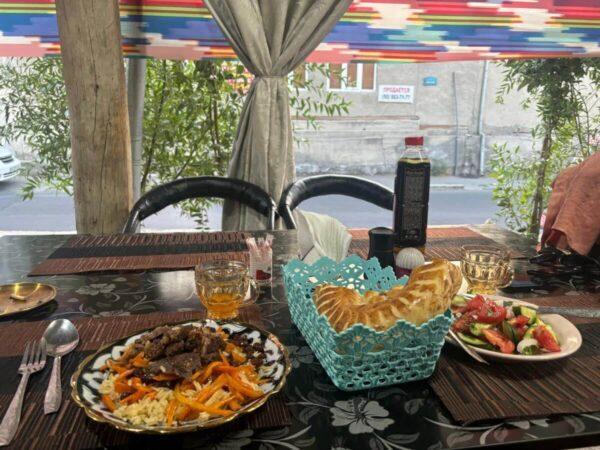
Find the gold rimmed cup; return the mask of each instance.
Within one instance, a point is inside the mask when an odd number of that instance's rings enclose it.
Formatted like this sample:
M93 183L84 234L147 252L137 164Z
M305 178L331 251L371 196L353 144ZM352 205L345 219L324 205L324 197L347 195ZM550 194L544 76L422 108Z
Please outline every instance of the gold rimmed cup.
M514 270L511 265L509 252L503 248L491 246L471 245L461 246L461 270L464 277L468 284L468 292L474 294L495 294L499 288L507 287L512 281L514 277Z
M196 290L202 304L206 307L208 319L230 319L238 316L240 307L246 306L254 303L258 296L258 290L255 281L250 277L248 266L240 261L218 260L212 262L196 266L195 273Z

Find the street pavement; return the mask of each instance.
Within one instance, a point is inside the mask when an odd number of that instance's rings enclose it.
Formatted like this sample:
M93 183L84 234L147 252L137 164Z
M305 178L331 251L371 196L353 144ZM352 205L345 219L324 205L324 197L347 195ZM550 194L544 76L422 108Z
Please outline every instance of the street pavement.
M65 194L46 189L39 190L32 200L22 201L20 190L24 183L22 179L15 179L0 183L0 233L25 231L30 232L75 232L74 206L73 199ZM503 221L496 216L498 209L492 198L492 180L484 178L472 179L453 177L433 177L430 196L429 217L429 225L454 224L478 224L490 219L502 225ZM392 226L392 217L390 212L367 203L343 196L326 196L308 200L301 205L301 209L332 215L349 227L357 227ZM196 226L193 220L182 215L176 207L169 207L144 222L146 230L173 230L192 229ZM220 230L221 205L216 205L208 211L208 228ZM393 189L393 175L380 175L367 177Z

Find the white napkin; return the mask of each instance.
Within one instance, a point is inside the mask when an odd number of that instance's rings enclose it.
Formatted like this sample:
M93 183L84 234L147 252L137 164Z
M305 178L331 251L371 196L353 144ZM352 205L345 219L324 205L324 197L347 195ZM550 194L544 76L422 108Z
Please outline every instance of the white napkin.
M300 253L300 259L309 264L313 263L323 256L329 257L338 263L347 256L352 237L343 224L338 220L329 216L306 211L296 210L294 213L298 227L298 238Z

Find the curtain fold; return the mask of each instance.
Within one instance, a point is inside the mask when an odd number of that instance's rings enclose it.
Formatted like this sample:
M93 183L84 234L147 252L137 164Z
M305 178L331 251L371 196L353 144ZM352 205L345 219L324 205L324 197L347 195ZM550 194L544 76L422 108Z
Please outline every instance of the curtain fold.
M255 78L248 92L241 115L227 176L243 179L261 186L277 201L285 187L293 180L295 168L293 150L292 128L289 107L287 77L316 47L333 28L351 4L353 0L206 0L206 5L239 58ZM225 201L223 212L223 230L251 230L264 228L266 219L250 209L233 201Z

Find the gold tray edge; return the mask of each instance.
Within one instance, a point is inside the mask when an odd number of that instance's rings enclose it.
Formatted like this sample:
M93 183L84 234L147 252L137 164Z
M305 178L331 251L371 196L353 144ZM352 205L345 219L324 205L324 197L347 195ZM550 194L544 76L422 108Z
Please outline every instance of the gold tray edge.
M0 318L4 317L8 317L12 315L24 313L42 307L55 300L57 295L57 290L55 286L46 283L28 282L19 282L15 283L9 283L0 285L0 289L8 286L21 285L41 285L49 287L51 289L52 293L51 297L47 300L42 303L36 304L27 308L15 311L11 311L7 313L3 312L0 312Z

